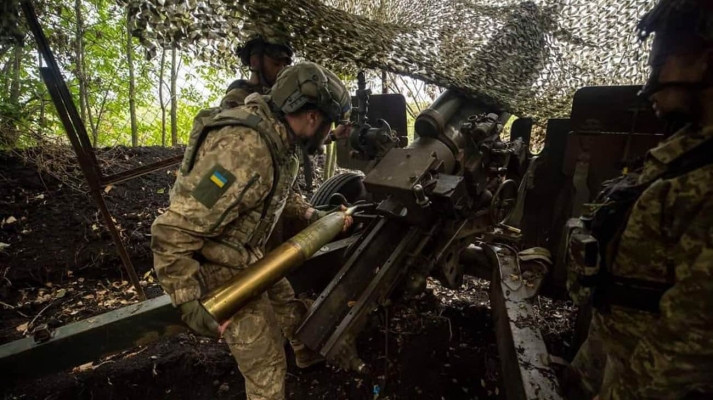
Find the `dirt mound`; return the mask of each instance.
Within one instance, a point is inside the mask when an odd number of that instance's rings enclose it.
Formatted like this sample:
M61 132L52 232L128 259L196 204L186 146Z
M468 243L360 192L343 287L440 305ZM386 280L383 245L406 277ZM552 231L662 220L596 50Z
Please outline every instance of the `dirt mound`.
M87 273L96 276L105 276L107 272L122 274L120 261L103 219L88 193L71 187L46 173L38 172L37 168L16 155L5 153L0 155L0 219L3 223L0 229L0 242L7 244L0 256L3 276L17 286L41 284L60 281L67 276L68 271ZM160 209L168 205L168 190L175 180L175 168L162 170L107 188L105 198L109 209L115 219L125 244L138 270L143 271L150 267L151 256L148 237L150 226ZM154 148L117 148L99 151L97 155L106 175L161 160L181 153L182 149Z
M75 165L66 165L66 171L73 176L70 182L63 182L45 172L40 172L36 166L26 162L22 154L0 153L0 243L4 243L0 253L0 274L16 285L61 281L68 271L81 271L97 277L123 272L114 244L101 215L83 183L83 178ZM113 185L105 190L106 203L117 224L125 245L139 273L144 272L151 268L152 257L149 246L150 226L157 215L169 204L169 188L174 184L177 165L151 173L129 181ZM104 174L109 175L182 154L184 148L144 147L131 148L117 147L97 150L97 158ZM323 156L319 156L312 165L316 175L314 182L315 187L321 183L321 164ZM304 178L301 174L298 181L304 190Z

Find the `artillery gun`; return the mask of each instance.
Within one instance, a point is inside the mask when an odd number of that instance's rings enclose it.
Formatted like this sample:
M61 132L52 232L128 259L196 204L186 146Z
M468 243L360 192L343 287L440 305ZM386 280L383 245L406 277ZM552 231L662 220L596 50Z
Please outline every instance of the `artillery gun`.
M533 301L540 292L553 297L563 296L570 217L579 217L585 204L593 199L602 182L619 174L659 141L664 130L647 105L637 99L638 86L582 88L575 94L570 118L547 120L542 153L532 154L529 150L533 121L523 117L514 122L508 139L501 139L502 127L509 116L492 106L492 99L479 99L449 89L415 120L416 141L407 144L405 101L399 94L371 95L361 74L355 104L358 108L350 141L338 143L338 160L341 167L363 170L365 178L337 176L324 183L312 201L329 207L329 198L356 204L351 210L359 228L352 236L329 242L337 231L339 216L323 221L274 250L281 257L267 257L240 278L203 301L219 315L230 315L229 308L240 304L270 281L286 274L298 293L309 289L322 291L297 332L302 341L337 365L363 372L368 367L360 358L355 340L373 309L422 292L428 275L439 279L445 286L458 289L465 273L492 280L490 294L507 399L561 399L550 356L538 329L533 322ZM82 364L119 351L146 344L186 330L166 295L54 329L38 326L32 336L0 346L1 380L25 378ZM40 69L57 108L65 111L64 127L69 131L79 118L29 1L22 5L43 57L53 67ZM534 268L526 262L539 254L518 254L518 250L535 246L546 248L553 257L550 268ZM505 28L485 50L501 48L498 43L512 42ZM537 75L526 73L520 88L507 88L515 92L528 89ZM583 340L587 324L578 324L573 349ZM128 178L124 174L102 178L113 183ZM531 49L510 54L532 56ZM578 321L588 321L585 307ZM519 24L520 13L513 13L514 22ZM530 63L532 73L539 63ZM304 261L302 268L290 269Z
M373 310L424 291L427 277L432 276L448 287L458 289L465 273L491 280L491 299L506 393L508 399L561 399L548 350L533 319L533 301L541 291L553 297L563 297L568 218L579 215L583 205L597 193L597 188L660 140L663 129L651 111L636 99L638 86L583 88L576 93L570 119L548 120L542 153L533 155L529 149L532 121L522 117L514 123L509 138L501 139L503 126L510 115L482 106L478 100L449 89L415 120L416 139L408 145L405 139L405 100L399 95L369 95L362 78L355 105L361 105L350 140L338 143L339 162L342 167L363 169L365 177L340 181L345 185L324 184L317 198L352 203L356 225L361 227L351 236L321 245L335 234L319 235L305 265L287 275L297 291L314 290L321 293L298 330L299 339L335 364L361 372L369 368L361 359L355 341ZM73 366L186 330L166 295L52 330L37 328L33 336L0 346L0 364L5 378L26 377ZM547 248L553 258L551 268L533 268L518 251L535 246ZM359 185L361 190L349 190L348 185ZM577 332L586 332L585 324Z

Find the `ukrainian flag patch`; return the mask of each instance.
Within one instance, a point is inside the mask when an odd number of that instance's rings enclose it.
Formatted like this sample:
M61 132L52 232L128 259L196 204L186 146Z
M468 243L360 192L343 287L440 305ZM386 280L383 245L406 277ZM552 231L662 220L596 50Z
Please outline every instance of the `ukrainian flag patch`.
M228 181L226 177L222 175L218 170L214 171L210 178L213 183L220 188L223 188Z
M209 209L213 208L228 190L236 181L236 176L216 162L213 167L206 171L199 182L195 186L191 193L192 197Z

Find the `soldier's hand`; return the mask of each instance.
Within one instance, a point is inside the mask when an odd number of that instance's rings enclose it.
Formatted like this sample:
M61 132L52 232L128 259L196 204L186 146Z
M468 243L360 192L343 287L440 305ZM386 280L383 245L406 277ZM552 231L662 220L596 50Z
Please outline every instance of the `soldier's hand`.
M232 319L229 319L221 325L220 324L219 331L221 336L223 335L226 330L228 326L232 321Z
M342 232L347 232L352 225L353 223L353 218L351 215L347 215L345 218L343 227ZM341 207L341 211L346 211L347 209L347 207L343 205Z
M338 140L349 137L350 135L352 124L349 120L337 126L332 132L333 136Z
M193 300L179 306L181 313L181 318L186 325L195 333L203 336L216 338L219 337L219 324L205 309L198 300Z
M324 217L330 213L329 211L319 210L313 208L309 208L305 215L306 216L309 223L311 224Z

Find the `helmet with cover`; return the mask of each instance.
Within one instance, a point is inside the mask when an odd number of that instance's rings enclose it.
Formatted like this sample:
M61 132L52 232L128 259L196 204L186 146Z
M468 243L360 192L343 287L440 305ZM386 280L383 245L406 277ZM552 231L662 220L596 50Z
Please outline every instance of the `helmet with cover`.
M255 33L249 36L247 41L237 49L237 53L240 58L243 65L249 67L250 65L250 57L255 54L268 56L275 59L284 59L287 65L291 64L294 52L288 40L280 35L268 35Z
M308 157L309 154L314 154L324 141L329 131L328 125L339 122L348 118L351 111L351 98L347 89L338 77L330 71L314 63L308 62L303 62L287 68L280 72L270 94L272 108L283 121L285 115L298 113L304 110L318 110L324 117L322 124L311 137L297 139L288 124L288 130L298 142L301 148L304 159L305 176L308 192L312 188L312 174L311 163Z
M303 62L287 68L280 73L271 91L271 99L277 109L284 114L290 114L295 113L310 105L322 113L328 122L337 123L347 118L351 110L351 98L347 89L338 77L330 71L314 63L308 62Z
M664 65L671 56L689 54L700 54L713 46L713 1L707 0L660 0L658 4L641 19L637 27L640 39L645 40L654 32L654 38L649 58L651 73L648 81L642 90L641 95L647 97L668 87L677 87L693 90L700 90L712 86L712 82L659 82L659 76Z

